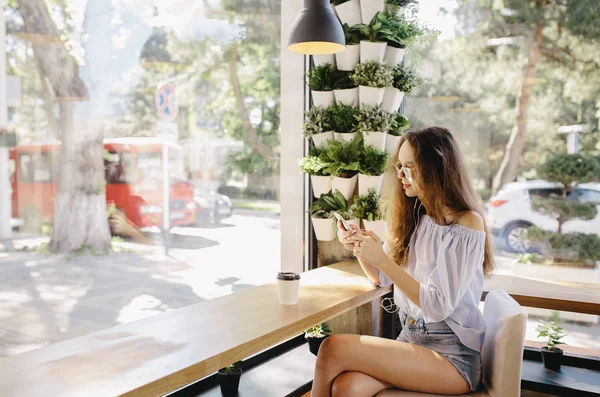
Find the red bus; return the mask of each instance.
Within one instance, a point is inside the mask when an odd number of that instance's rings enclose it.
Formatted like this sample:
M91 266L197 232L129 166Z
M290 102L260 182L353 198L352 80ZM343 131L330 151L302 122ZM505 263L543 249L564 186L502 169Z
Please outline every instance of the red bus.
M163 143L154 138L115 138L104 140L104 156L107 204L114 203L116 207L122 209L131 223L138 227L162 226L162 149L164 144L169 145L170 203L170 226L193 225L196 221L196 205L193 198L194 186L187 181L184 169L184 157L182 149L175 143ZM44 144L29 144L19 145L10 150L12 191L12 217L18 220L15 224L35 225L40 222L48 224L52 222L57 185L58 161L60 154L60 142Z

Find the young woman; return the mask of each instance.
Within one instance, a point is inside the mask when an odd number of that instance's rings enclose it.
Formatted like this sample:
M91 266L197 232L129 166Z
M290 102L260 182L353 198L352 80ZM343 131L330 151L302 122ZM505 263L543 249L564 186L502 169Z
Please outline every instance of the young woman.
M346 248L353 251L364 271L374 285L394 285L394 299L399 311L402 330L397 340L357 335L334 335L323 342L318 355L311 397L372 397L384 390L393 388L421 392L453 395L467 393L478 388L482 373L481 352L486 326L478 306L482 292L484 278L493 268L492 245L482 213L470 182L456 141L446 128L429 127L403 135L394 164L396 172L388 230L388 240L385 245L371 230L358 234L356 229L339 233Z

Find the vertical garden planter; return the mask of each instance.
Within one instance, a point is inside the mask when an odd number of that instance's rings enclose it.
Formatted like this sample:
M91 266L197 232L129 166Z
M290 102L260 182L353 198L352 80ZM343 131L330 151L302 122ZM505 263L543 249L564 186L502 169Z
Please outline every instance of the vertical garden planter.
M334 139L337 140L349 141L353 140L356 136L356 133L340 133L334 132Z
M389 134L388 134L386 138L385 150L390 156L394 156L397 152L399 143L401 139L401 136L396 136Z
M354 195L358 180L358 173L352 177L348 178L337 177L333 178L332 185L332 190L339 190L346 200L350 200Z
M387 232L387 223L383 220L371 221L363 220L364 227L366 230L370 230L374 232L378 237L384 241L385 241L386 236Z
M369 189L375 189L376 193L380 194L381 187L383 179L383 175L377 176L372 176L361 174L359 174L358 187L358 194L362 196L368 194Z
M380 88L363 86L359 86L359 108L362 109L366 106L371 107L375 107L381 105L383 101L385 93L385 88Z
M386 87L383 100L382 105L383 110L389 113L393 113L398 111L404 97L404 93L398 89L393 87Z
M404 55L405 51L405 48L399 48L388 45L385 52L384 60L389 66L394 67L403 62Z
M328 140L330 140L334 139L333 131L323 132L325 133L316 134L312 135L311 138L314 144L319 147L324 147L326 144Z
M311 219L313 224L313 228L315 232L316 239L319 241L331 241L336 239L335 223L335 219L326 219L316 218L312 217Z
M325 55L313 55L314 66L319 66L328 63L335 67L335 55L333 54L329 54Z
M316 106L325 108L329 106L334 103L334 95L333 90L331 91L311 91L313 103Z
M334 90L335 101L347 105L358 107L359 101L359 90L357 86L356 88L346 89Z
M350 0L342 4L335 6L335 9L340 20L343 24L347 24L352 27L353 26L362 23L361 9L359 0ZM364 0L369 1L371 0Z
M360 62L362 63L374 60L375 61L381 62L384 60L387 44L388 43L382 42L372 42L364 40L360 42Z
M347 45L345 50L336 54L335 55L337 65L337 69L343 71L354 71L360 60L360 47L359 43L354 45Z
M385 0L365 0L360 2L361 16L363 23L369 24L375 15L379 12L384 11L385 5Z
M385 150L386 144L386 139L388 134L384 132L374 132L363 132L363 137L365 146L370 145L375 147L381 150Z
M310 177L313 189L313 194L315 198L319 198L323 194L330 192L332 188L332 178L329 176L321 176L311 175Z

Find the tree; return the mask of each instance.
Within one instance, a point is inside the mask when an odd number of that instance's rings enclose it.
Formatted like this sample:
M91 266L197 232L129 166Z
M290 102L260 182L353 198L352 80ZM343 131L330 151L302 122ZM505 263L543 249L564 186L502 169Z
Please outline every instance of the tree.
M40 37L44 45L34 45L34 53L42 73L49 81L60 107L61 144L58 185L55 205L53 231L50 247L54 252L67 253L86 248L96 251L108 250L110 243L110 233L106 216L106 210L102 136L102 131L95 125L79 125L76 131L73 119L73 101L88 101L88 89L79 76L78 65L61 40L61 35L43 0L18 0L18 9L23 18L26 32Z

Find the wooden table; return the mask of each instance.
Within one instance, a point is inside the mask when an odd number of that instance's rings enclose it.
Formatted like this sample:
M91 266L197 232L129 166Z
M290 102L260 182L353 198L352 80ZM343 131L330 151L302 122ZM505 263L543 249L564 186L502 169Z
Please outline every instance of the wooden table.
M292 306L279 305L276 283L272 283L250 289L81 337L15 356L0 359L0 396L14 397L59 396L87 397L102 396L158 396L174 390L210 374L227 365L250 356L297 335L316 324L328 320L391 292L391 287L374 289L362 273L357 262L344 262L332 266L321 268L302 274L299 304Z

